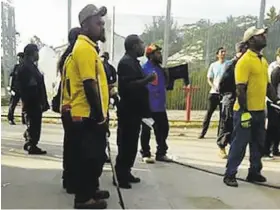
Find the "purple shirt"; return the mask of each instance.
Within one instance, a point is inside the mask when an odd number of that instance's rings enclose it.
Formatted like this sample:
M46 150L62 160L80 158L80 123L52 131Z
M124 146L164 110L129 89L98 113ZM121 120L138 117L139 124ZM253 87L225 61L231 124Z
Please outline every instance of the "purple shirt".
M164 72L162 68L153 64L151 61L147 61L142 67L145 75L148 75L154 72L158 75L156 81L149 83L147 86L149 93L149 100L150 108L152 112L164 112L166 109L166 94L165 81L165 77Z

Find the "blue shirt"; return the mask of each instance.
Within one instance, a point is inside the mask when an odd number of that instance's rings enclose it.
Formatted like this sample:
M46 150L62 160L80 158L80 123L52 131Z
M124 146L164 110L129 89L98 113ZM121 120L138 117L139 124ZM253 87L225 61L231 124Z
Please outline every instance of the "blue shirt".
M219 94L218 89L220 81L221 78L225 70L226 66L228 66L230 62L230 61L227 60L222 63L218 62L220 61L213 62L210 66L208 70L207 77L211 79L213 79L213 83L215 87L216 88L211 88L210 93L213 94Z
M152 112L164 112L166 109L166 94L165 81L165 77L164 72L162 68L153 64L151 61L147 61L142 67L145 75L148 75L154 72L155 72L157 76L155 81L148 84L147 86L149 93L149 100L150 108Z

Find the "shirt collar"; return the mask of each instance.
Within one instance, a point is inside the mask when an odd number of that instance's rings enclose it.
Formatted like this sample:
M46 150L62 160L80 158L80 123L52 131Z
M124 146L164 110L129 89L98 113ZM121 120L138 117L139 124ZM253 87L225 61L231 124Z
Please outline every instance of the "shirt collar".
M78 40L83 40L87 42L95 48L97 47L97 44L88 38L87 36L83 35L79 35L78 38Z
M249 49L247 51L250 56L259 57L259 58L263 56L262 55L255 52Z

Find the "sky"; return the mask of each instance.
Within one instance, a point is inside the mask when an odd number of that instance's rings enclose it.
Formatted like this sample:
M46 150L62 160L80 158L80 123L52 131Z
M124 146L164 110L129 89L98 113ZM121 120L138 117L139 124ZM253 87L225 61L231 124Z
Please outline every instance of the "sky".
M33 35L40 37L43 42L54 47L67 43L67 0L14 0L15 11L16 29L20 34L20 41L19 48L26 44ZM78 13L87 3L92 3L98 6L105 5L108 9L108 17L112 18L112 9L115 5L115 32L123 36L133 33L141 34L145 28L145 24L149 24L152 20L152 16L163 15L166 13L166 0L79 0L72 0L72 27L79 26L78 21ZM172 0L171 12L175 19L180 24L193 22L202 18L206 18L215 21L223 20L230 15L236 16L249 14L257 16L259 14L260 0ZM267 4L267 10L273 5L280 11L280 0L266 0Z

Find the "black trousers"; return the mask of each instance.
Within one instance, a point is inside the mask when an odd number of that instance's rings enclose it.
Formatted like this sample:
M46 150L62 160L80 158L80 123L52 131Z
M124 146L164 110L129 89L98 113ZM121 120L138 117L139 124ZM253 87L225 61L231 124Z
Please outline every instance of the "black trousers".
M118 154L116 158L116 163L115 167L117 175L119 181L127 181L131 171L132 166L133 167L137 153L138 147L138 142L141 125L142 119L142 117L131 113L126 113L118 111L118 130L117 134Z
M224 95L222 101L222 109L220 115L220 121L219 132L217 140L217 145L222 149L226 147L228 143L232 142L231 141L231 137L233 130L233 107L235 102L235 98L234 97L233 99L231 94L227 95Z
M267 102L267 107L268 121L267 128L265 145L265 149L264 153L265 155L269 155L271 151L271 146L272 148L272 152L273 154L277 154L279 151L280 132L280 113L279 113L274 109L276 108L271 107L270 102Z
M166 155L168 148L166 141L168 136L169 130L169 126L168 119L166 111L164 112L154 112L152 113L152 117L155 122L153 126L157 144L157 150L156 155L157 157L164 156ZM149 126L142 122L141 143L141 153L143 157L151 157L150 146L149 144L151 135L151 130Z
M20 94L16 93L15 95L11 95L9 105L8 116L8 120L14 120L14 112L17 105L20 100L21 99ZM25 123L24 112L24 108L22 105L22 122Z
M73 153L70 160L73 165L74 186L75 194L75 202L84 202L92 198L99 186L99 179L102 173L103 167L106 160L106 156L105 152L106 146L106 134L101 132L94 121L89 119L84 119L78 122L74 120L72 125L73 130L72 132L73 138L70 138L70 144L73 149Z
M213 114L217 107L219 106L219 110L221 111L222 107L221 108L221 103L220 101L221 99L219 94L209 94L208 101L208 107L206 115L203 122L203 128L201 133L202 134L200 135L204 137L207 132L207 131L209 127L210 121ZM220 128L220 118L219 120L219 126ZM219 134L219 127L218 130L217 135Z
M73 138L73 132L72 134L73 129L72 122L71 114L69 110L63 112L62 113L61 117L64 130L63 149L63 173L62 178L64 182L64 186L67 188L72 190L73 188L74 179L73 174L73 159L72 161L73 155L73 146L71 146L71 138Z
M29 141L30 145L35 146L37 145L40 139L41 132L42 116L42 110L40 106L34 105L36 106L25 106L26 116L27 114L26 120L27 118L26 126L27 124L27 129L25 132L28 136L29 137L25 140Z

